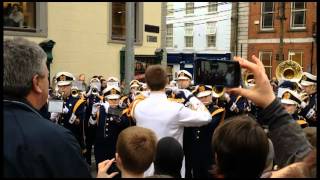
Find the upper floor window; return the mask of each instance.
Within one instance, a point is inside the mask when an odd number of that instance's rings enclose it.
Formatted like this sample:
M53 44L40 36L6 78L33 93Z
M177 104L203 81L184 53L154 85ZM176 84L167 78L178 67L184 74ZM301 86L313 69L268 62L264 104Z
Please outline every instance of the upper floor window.
M207 47L216 47L216 22L207 22Z
M167 16L173 16L174 14L174 8L172 7L174 7L172 2L167 2Z
M111 5L111 40L124 41L125 41L126 37L126 3L124 2L112 2ZM135 42L141 41L141 32L140 32L142 28L141 21L142 21L141 14L141 7L136 1L134 4L135 9L134 10L134 18L135 16L134 25L134 29Z
M18 35L25 36L47 36L47 3L43 2L3 2L3 10L4 18L3 16L4 23L3 21L4 34L7 35L20 36Z
M194 14L194 3L192 2L187 2L186 5L186 15L193 14Z
M273 23L274 21L274 2L262 2L261 13L261 28L262 30L267 29L273 29L274 27Z
M292 2L291 5L291 18L290 20L291 24L291 28L294 29L304 29L306 26L306 3L304 2Z
M193 23L185 23L185 46L186 48L190 48L193 47Z
M169 47L173 47L173 24L168 24L167 27L166 42L166 46Z
M208 7L208 12L217 12L218 4L218 2L209 2Z

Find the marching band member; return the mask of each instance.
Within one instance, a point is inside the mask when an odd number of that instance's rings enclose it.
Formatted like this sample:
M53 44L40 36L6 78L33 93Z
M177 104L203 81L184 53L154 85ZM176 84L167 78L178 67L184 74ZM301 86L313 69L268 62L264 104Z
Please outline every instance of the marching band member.
M303 75L301 82L302 87L305 93L307 93L309 97L308 96L309 101L307 105L304 107L302 109L300 113L300 115L301 115L306 118L310 126L316 126L317 122L317 89L317 81L316 83L317 77L307 72L304 72Z
M307 127L308 125L307 121L302 116L298 115L297 111L298 109L299 104L301 104L301 100L299 94L296 92L289 89L285 89L281 94L279 94L281 97L281 101L282 105L284 108L293 118L302 128Z
M105 98L106 102L102 103L97 103L93 105L91 116L89 121L93 124L96 124L97 128L96 133L96 138L94 146L94 151L95 155L96 163L97 164L105 160L114 158L115 154L116 144L118 136L122 130L130 126L128 119L122 117L122 113L123 109L119 106L120 94L120 88L116 86L109 86L103 91L103 95ZM113 172L117 169L114 163L109 170Z
M127 95L123 96L120 100L120 105L122 108L126 108L130 106L130 105L133 101L135 99L136 93L138 90L139 92L139 87L141 86L140 82L137 80L132 80L129 85L130 85L130 93Z
M57 79L57 83L59 90L59 94L62 94L62 98L64 102L63 114L60 114L59 123L63 126L71 131L78 141L82 150L82 154L86 151L85 147L84 136L83 126L85 115L85 100L79 97L73 97L71 93L71 87L72 83L75 79L73 75L71 73L67 72L60 72L56 74Z
M198 85L193 93L198 99L204 104L211 114L212 118L211 122L207 125L199 127L190 127L191 134L188 138L188 142L193 145L191 146L185 147L185 151L186 163L190 165L186 171L186 177L197 178L209 178L210 176L209 171L213 162L214 157L211 151L211 139L214 131L218 125L223 123L225 113L225 109L219 107L213 103L212 96L213 91L211 86L207 85ZM219 97L213 95L217 98Z

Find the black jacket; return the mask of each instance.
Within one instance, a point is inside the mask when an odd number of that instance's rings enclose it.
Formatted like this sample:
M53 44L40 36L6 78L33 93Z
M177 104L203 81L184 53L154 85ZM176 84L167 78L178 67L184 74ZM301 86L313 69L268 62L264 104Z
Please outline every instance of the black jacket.
M81 157L79 144L69 130L59 125L53 123L43 118L36 109L35 109L25 101L18 101L7 99L3 100L4 112L4 177L91 177L89 168L84 159Z
M258 120L263 124L268 125L269 129L269 137L272 141L274 146L275 154L275 162L280 168L301 160L312 150L312 146L308 141L302 129L299 124L295 122L292 118L282 107L279 99L275 99L268 107L264 109L259 113Z

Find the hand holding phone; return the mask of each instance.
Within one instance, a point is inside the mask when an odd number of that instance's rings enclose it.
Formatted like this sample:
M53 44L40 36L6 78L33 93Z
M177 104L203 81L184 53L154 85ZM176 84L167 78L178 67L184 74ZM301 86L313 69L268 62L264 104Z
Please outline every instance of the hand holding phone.
M239 63L237 61L221 60L198 59L197 59L195 65L195 80L196 84L202 84L214 86L233 87L237 87L240 85L241 77L241 72Z
M272 103L275 99L275 95L273 91L272 87L266 74L265 71L264 65L262 63L257 57L253 55L252 58L253 62L251 62L240 57L234 57L234 59L240 63L241 67L247 69L253 73L254 75L255 83L255 87L251 89L237 88L229 89L228 88L227 93L231 93L238 94L247 98L253 102L253 103L262 108L265 108Z

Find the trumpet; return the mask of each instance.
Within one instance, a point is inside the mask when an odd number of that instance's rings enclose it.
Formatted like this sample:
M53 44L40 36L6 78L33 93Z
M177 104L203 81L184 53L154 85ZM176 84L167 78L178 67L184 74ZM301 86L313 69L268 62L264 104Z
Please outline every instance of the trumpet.
M302 67L296 62L291 60L287 60L280 63L276 68L276 77L279 82L283 81L287 81L298 82L300 81L303 75Z
M213 87L212 88L212 93L213 97L219 98L224 95L225 91L225 88L222 86L215 86Z
M71 92L72 96L74 97L78 97L79 95L78 91L75 89L74 88Z

